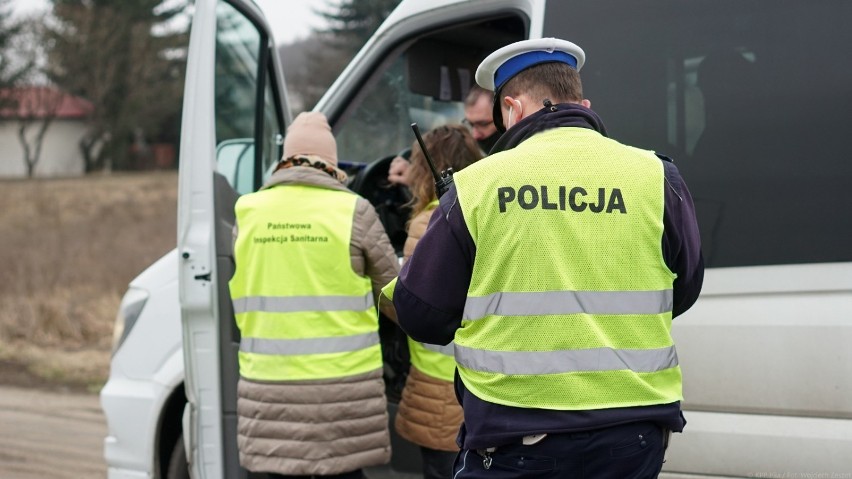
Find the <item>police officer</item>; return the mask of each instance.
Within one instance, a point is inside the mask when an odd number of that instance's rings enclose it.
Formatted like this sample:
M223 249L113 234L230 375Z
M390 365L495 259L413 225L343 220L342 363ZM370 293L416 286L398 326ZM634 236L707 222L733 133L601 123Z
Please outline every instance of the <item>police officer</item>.
M238 229L234 250L236 271L229 284L237 323L241 333L237 411L239 460L248 471L269 473L268 478L316 476L355 479L363 477L362 468L389 462L390 446L377 318L374 296L398 271L397 257L371 204L345 187L346 174L337 167L336 143L325 117L319 112L300 113L290 126L284 143L284 155L273 175L259 192L241 196L235 208Z
M464 411L454 478L516 477L655 478L661 469L668 432L683 430L681 372L670 330L672 318L686 311L696 301L703 281L703 261L692 199L674 164L666 158L610 140L601 120L583 96L579 73L585 59L584 51L572 42L550 38L515 42L492 53L479 66L475 79L482 88L495 91L494 122L505 131L489 156L455 175L455 185L445 194L415 252L403 268L392 297L401 326L414 340L443 345L455 340L456 390Z

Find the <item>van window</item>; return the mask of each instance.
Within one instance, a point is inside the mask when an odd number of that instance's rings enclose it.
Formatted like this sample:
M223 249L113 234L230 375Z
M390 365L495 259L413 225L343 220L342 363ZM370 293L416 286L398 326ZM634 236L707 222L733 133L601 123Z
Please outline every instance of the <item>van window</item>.
M807 2L774 2L771 8L756 0L691 1L655 0L651 1L609 0L592 2L548 2L543 35L566 38L581 45L588 57L582 72L585 92L614 139L673 157L695 198L707 267L851 261L852 223L845 218L852 205L852 196L843 193L852 180L852 165L844 143L852 116L852 65L845 60L852 33L844 24L852 15L852 3L839 0ZM583 22L571 22L568 32L563 18L582 18Z
M239 194L255 191L270 174L272 166L280 159L283 128L280 119L279 100L274 89L275 81L269 62L269 58L262 49L266 47L267 40L250 20L232 6L221 1L217 7L215 101L217 156L217 170ZM263 108L261 120L257 117L259 80L263 80ZM262 133L260 137L260 169L255 168L256 155L254 145L259 129ZM266 59L267 65L261 66L262 59Z
M255 138L255 116L257 101L257 88L258 66L261 44L261 36L256 27L241 13L232 6L224 2L219 2L217 8L217 21L215 69L215 96L216 140L218 144L226 140L240 138Z
M280 102L273 87L275 81L271 71L267 71L264 92L263 130L262 141L262 179L265 180L271 175L272 168L281 158L283 151L283 126L280 118L278 106Z

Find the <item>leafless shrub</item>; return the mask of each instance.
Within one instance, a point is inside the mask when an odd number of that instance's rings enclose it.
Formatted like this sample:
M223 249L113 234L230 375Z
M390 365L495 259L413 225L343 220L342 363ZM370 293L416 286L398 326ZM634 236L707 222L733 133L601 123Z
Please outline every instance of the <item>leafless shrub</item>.
M47 379L59 380L63 377L77 377L73 371L91 371L89 366L61 360L65 356L82 358L99 368L94 375L106 379L113 323L120 299L130 280L155 260L174 247L176 235L176 202L177 174L171 171L135 174L85 177L73 179L0 181L0 265L0 327L0 353L26 345L29 354L23 357L0 354L0 359L20 361L31 371Z

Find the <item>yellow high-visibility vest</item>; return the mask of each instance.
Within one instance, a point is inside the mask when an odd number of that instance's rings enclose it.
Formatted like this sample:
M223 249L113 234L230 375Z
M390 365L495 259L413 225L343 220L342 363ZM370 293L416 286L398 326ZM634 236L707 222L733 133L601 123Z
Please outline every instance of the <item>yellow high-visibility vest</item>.
M454 176L462 214L476 246L476 256L461 327L455 334L455 354L461 379L471 392L485 401L517 407L562 410L579 410L663 404L682 400L681 373L670 331L674 274L665 264L662 249L665 180L662 162L651 152L626 146L585 128L557 128L538 133L514 147L475 163Z
M239 354L240 374L247 379L275 381L337 378L369 372L382 367L377 317L369 278L358 275L352 269L349 247L357 197L354 193L304 185L274 187L242 196L234 207L239 231L234 252L236 271L229 284L237 323L242 335Z
M408 342L411 364L421 372L431 377L450 382L454 381L455 370L454 347L452 342L447 345L436 345L418 342L409 337ZM393 292L397 282L397 278L395 278L389 284L382 288L382 294L392 302L393 300ZM426 211L432 210L439 205L439 201L435 200L427 205Z

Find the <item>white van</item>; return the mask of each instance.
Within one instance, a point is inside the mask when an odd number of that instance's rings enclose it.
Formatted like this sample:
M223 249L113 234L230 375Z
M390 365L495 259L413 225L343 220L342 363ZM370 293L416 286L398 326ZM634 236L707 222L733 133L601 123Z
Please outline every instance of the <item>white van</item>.
M498 47L525 38L557 36L579 43L589 56L583 72L585 93L615 139L674 157L695 197L707 268L703 296L688 313L676 319L673 329L684 373L686 431L673 437L663 478L798 477L852 477L852 222L848 215L852 208L852 157L845 142L852 120L852 62L848 61L852 4L843 0L760 1L756 0L444 0L431 2L403 0L315 107L331 119L343 163L355 177L351 186L374 203L397 247L404 240L402 198L383 182L391 157L413 141L409 124L416 121L423 130L462 119L461 102L480 60ZM260 186L277 158L290 116L279 62L263 14L248 0L196 0L192 29L183 114L177 250L167 254L132 282L120 309L110 378L100 395L110 430L104 446L110 478L188 477L186 450L196 479L261 477L242 470L237 462L235 426L238 332L234 323L227 287L233 268L230 250L234 200ZM391 323L381 322L391 415L407 370L404 342ZM374 478L418 472L417 449L395 438L391 470L367 471Z

